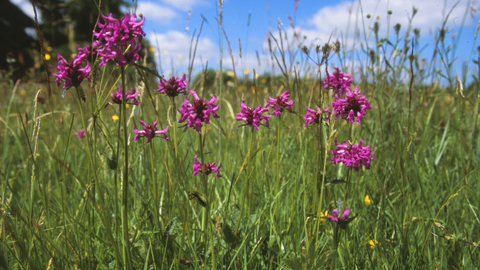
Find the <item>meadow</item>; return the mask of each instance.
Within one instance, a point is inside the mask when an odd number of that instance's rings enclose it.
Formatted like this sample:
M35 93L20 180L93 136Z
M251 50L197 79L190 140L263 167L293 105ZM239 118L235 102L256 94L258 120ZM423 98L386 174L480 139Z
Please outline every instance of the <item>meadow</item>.
M281 24L269 39L272 72L258 73L237 69L205 69L196 75L191 68L173 78L165 77L140 56L141 20L137 19L101 18L95 34L96 45L76 52L74 57L45 62L48 74L40 68L30 73L33 79L26 82L2 77L0 117L1 159L0 165L1 221L0 269L417 269L476 269L480 266L479 238L479 159L480 51L465 67L462 74L454 75L455 40L450 40L443 25L435 36L433 55L424 55L412 25L392 26L389 37L379 36L379 25L374 23L371 29L362 29L375 37L375 44L363 41L363 50L354 51L335 40L320 44L303 44L301 36L288 37ZM193 37L190 58L195 58L196 43ZM398 35L401 27L408 30L405 35ZM350 54L362 54L349 62ZM224 55L234 58L231 50Z

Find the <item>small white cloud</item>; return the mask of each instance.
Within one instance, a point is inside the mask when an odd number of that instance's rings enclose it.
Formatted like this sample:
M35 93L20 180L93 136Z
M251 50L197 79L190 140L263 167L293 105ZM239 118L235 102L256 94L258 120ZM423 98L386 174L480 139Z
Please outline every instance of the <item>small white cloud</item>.
M21 9L26 15L32 18L34 18L34 14L31 2L26 0L12 0L11 2ZM37 18L39 22L40 20L40 13L37 7Z
M163 3L170 5L178 9L183 10L189 10L195 5L201 5L205 4L203 0L162 0Z
M157 42L159 43L162 59L163 69L166 70L171 66L172 58L176 67L176 68L185 71L187 70L189 63L189 59L190 47L192 46L192 54L196 41L196 36L191 44L192 37L182 32L173 30L161 34L149 33L147 36L152 46L156 46ZM200 36L196 50L194 66L204 65L207 60L211 63L213 61L218 61L219 54L217 46L207 37L202 37Z
M147 21L153 21L159 24L166 25L168 24L179 15L171 8L154 3L151 2L139 1L137 8L137 14L142 12Z

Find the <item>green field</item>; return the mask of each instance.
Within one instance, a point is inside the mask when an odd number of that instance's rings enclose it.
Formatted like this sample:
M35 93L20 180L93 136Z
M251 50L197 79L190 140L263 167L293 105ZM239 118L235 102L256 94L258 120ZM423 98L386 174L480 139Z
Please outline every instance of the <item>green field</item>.
M143 64L141 59L122 68L110 63L102 67L92 61L91 82L84 80L78 90L72 86L62 100L62 87L57 87L51 72L58 73L56 59L49 63L48 75L42 70L32 71L28 81L15 81L2 76L0 106L0 172L1 221L0 269L477 269L480 265L479 173L480 143L479 123L480 87L479 75L454 74L455 46L448 46L443 27L438 38L430 43L437 49L434 55L423 55L413 30L402 36L378 37L374 27L369 33L376 36L376 44L360 52L333 42L303 49L297 41L288 46L271 36L270 54L276 71L243 78L244 70L211 70L197 73L187 71L188 90L192 89L208 102L216 95L219 119L211 117L210 124L202 123L201 135L181 121L180 109L185 95L172 98L158 93L159 75L152 64ZM334 116L318 124L305 126L305 107L326 109L338 99L332 90L324 90L324 79L336 70L332 63L341 63L339 69L353 76L352 90L358 86L372 105L359 125ZM243 100L250 107L264 106L268 97L275 98L288 89L295 103L292 114L285 109L280 117L271 116L269 127L261 126L258 131L236 120ZM374 154L370 170L363 166L358 170L331 162L335 141L358 143L361 138ZM168 141L156 135L149 144L145 137L134 141L134 128L144 130L138 119L150 124L157 120L159 131L168 127ZM125 89L136 88L140 105L120 103L107 105L123 83ZM200 172L195 178L193 167L196 155L201 162L222 164L220 178ZM335 209L342 209L350 208L350 219L337 223L326 217ZM477 53L465 70L480 70ZM361 55L353 62L345 60L353 53ZM76 135L83 129L87 132L83 139Z

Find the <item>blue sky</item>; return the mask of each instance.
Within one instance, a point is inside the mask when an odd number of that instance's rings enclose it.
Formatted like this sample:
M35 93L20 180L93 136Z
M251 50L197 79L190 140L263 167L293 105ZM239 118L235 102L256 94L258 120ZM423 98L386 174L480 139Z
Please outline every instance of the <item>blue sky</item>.
M303 44L308 46L325 43L332 33L332 40L340 40L350 50L355 42L354 28L357 23L359 31L355 49L360 50L360 42L364 45L375 46L374 36L371 29L375 20L380 23L380 37L386 37L388 33L391 41L395 40L393 26L397 23L403 25L399 35L404 35L408 25L408 19L412 14L413 5L417 8L418 12L413 20L413 28L420 28L421 36L420 43L424 48L425 58L431 57L435 45L434 34L438 32L447 14L457 1L425 0L404 0L390 1L386 0L340 1L299 0L296 13L296 0L223 0L223 24L233 51L237 73L243 73L243 69L264 71L271 64L270 58L266 56L269 30L278 38L278 20L280 19L290 41L292 41L295 32L307 37ZM207 21L204 25L197 49L197 55L194 67L198 71L208 62L209 67L218 68L220 58L219 39L223 39L224 51L223 61L226 68L232 67L232 62L228 52L227 43L217 23L219 4L219 0L137 0L137 13L143 13L146 19L144 29L151 44L154 48L158 39L159 47L155 52L161 56L163 71L171 70L172 62L176 75L186 71L191 38L194 32L198 33L203 16ZM456 69L460 76L461 64L473 57L477 57L476 47L480 44L473 42L480 15L475 12L480 6L478 1L461 0L453 10L447 22L448 31L446 39L447 43L452 43L452 36L460 34L461 24L465 18L465 26L460 36L455 37L458 41ZM19 5L31 13L28 1L22 0L13 0ZM239 38L242 45L242 59L239 55ZM294 22L295 30L289 24L289 14ZM260 55L261 67L258 63L256 52ZM246 25L250 14L250 26ZM391 15L386 14L388 10L392 11ZM366 19L368 14L372 15L370 19ZM299 46L296 42L292 47Z

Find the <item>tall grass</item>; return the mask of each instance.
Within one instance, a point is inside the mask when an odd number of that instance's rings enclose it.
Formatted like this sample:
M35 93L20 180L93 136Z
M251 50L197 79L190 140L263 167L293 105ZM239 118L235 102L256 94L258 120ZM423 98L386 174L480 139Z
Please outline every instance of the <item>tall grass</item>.
M368 49L350 67L346 60L359 44L339 48L332 40L327 44L303 44L301 40L290 37L279 27L279 35L271 35L270 57L281 75L263 74L254 82L234 84L223 83L223 72L219 73L220 87L206 88L202 82L189 86L209 100L215 92L221 101L220 120L213 119L202 128L202 135L178 123L179 117L173 110L180 107L183 97L170 100L156 93L158 74L145 64L130 65L123 71L113 65L99 69L101 76L90 84L83 84L87 97L86 104L77 98L73 88L63 101L58 95L52 96L51 107L32 99L43 84L3 82L5 94L1 101L1 222L0 269L226 269L320 269L324 268L365 269L474 269L480 266L478 200L480 194L478 169L480 153L478 120L480 100L480 75L455 77L451 68L456 53L445 48L444 23L435 42L438 49L427 68L421 65L421 48L410 25L405 36L378 37L378 28L364 29L365 35L375 34L377 47ZM342 63L342 69L353 73L357 85L365 92L373 107L359 126L340 119L314 127L304 127L305 106L327 108L335 97L323 88L323 80L333 69L331 64L337 57ZM273 97L291 88L295 113L270 119L270 127L254 131L234 120L243 95L247 104L264 105L265 97ZM358 142L359 138L370 144L375 156L371 170L350 171L343 165L333 165L330 160L335 140ZM169 125L171 140L133 141L133 126L138 127L138 118L150 123L158 120L160 128ZM104 106L122 83L124 89L135 86L141 94L141 106ZM201 157L201 162L222 162L222 179L204 175L194 178L192 167L195 155ZM348 205L355 219L342 230L322 214ZM86 139L79 139L71 133L82 128L87 132ZM366 194L372 199L372 204L365 203Z

